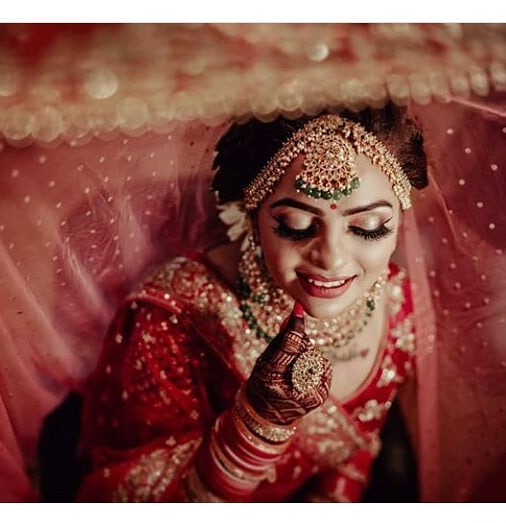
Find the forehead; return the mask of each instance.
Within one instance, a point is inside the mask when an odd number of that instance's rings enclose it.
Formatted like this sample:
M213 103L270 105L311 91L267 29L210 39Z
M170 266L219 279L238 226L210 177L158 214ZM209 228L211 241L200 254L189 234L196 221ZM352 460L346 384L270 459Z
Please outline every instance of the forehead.
M360 185L358 189L353 190L349 196L342 197L338 204L341 209L364 205L379 199L383 199L391 202L395 209L399 203L394 193L388 177L364 155L356 155L357 169L360 181ZM302 154L295 158L288 167L273 191L266 200L266 202L273 202L281 198L290 197L309 201L311 205L324 208L328 207L330 202L327 200L310 198L303 193L296 190L295 185L295 180L298 174L304 171L304 155Z

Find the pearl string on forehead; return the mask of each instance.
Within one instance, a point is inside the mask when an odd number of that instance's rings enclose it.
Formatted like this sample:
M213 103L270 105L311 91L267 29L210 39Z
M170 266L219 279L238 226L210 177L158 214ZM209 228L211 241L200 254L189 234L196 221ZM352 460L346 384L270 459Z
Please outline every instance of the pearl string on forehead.
M411 186L407 177L396 159L374 135L368 132L359 124L335 115L328 114L313 119L295 133L270 160L250 184L244 189L244 198L245 208L249 211L256 209L263 200L269 195L292 161L300 154L304 154L303 169L297 176L295 182L296 189L314 199L337 200L361 186L355 158L359 154L363 154L387 176L403 210L410 208L411 204L409 195Z

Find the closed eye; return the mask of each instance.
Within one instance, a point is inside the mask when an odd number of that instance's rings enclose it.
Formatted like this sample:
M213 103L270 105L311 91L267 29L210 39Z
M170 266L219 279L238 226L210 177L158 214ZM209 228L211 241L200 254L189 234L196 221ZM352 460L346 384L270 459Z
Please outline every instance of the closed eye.
M275 217L274 218L278 224L272 228L274 232L279 238L286 239L293 241L300 241L308 239L314 237L317 231L317 224L313 223L307 227L302 229L289 227L280 219Z
M394 232L394 229L389 228L384 224L372 230L365 229L355 226L349 226L349 230L355 235L367 241L375 241L380 240L387 237Z

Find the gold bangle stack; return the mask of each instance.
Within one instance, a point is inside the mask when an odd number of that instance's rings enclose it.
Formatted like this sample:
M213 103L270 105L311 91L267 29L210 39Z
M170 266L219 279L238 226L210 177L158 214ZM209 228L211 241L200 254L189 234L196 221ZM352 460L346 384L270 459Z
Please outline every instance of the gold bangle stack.
M277 425L263 418L253 409L245 395L244 387L241 387L238 392L235 404L235 411L238 417L246 427L251 432L265 441L269 443L279 444L287 442L295 434L296 428L295 424L287 426Z

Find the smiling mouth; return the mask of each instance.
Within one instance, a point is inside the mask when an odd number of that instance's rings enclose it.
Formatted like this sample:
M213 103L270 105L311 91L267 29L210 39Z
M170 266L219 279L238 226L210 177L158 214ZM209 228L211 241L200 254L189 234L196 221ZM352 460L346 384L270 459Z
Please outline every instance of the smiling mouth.
M321 298L335 298L346 292L354 280L355 276L333 279L325 278L313 275L312 276L301 273L297 273L302 288L311 296Z
M344 285L349 278L347 278L339 280L323 281L314 279L310 277L302 276L302 277L306 279L309 283L318 287L329 288L335 288Z
M306 274L297 272L299 278L317 287L328 288L337 288L342 286L355 277L353 276L338 278L326 278L321 276L311 275Z

